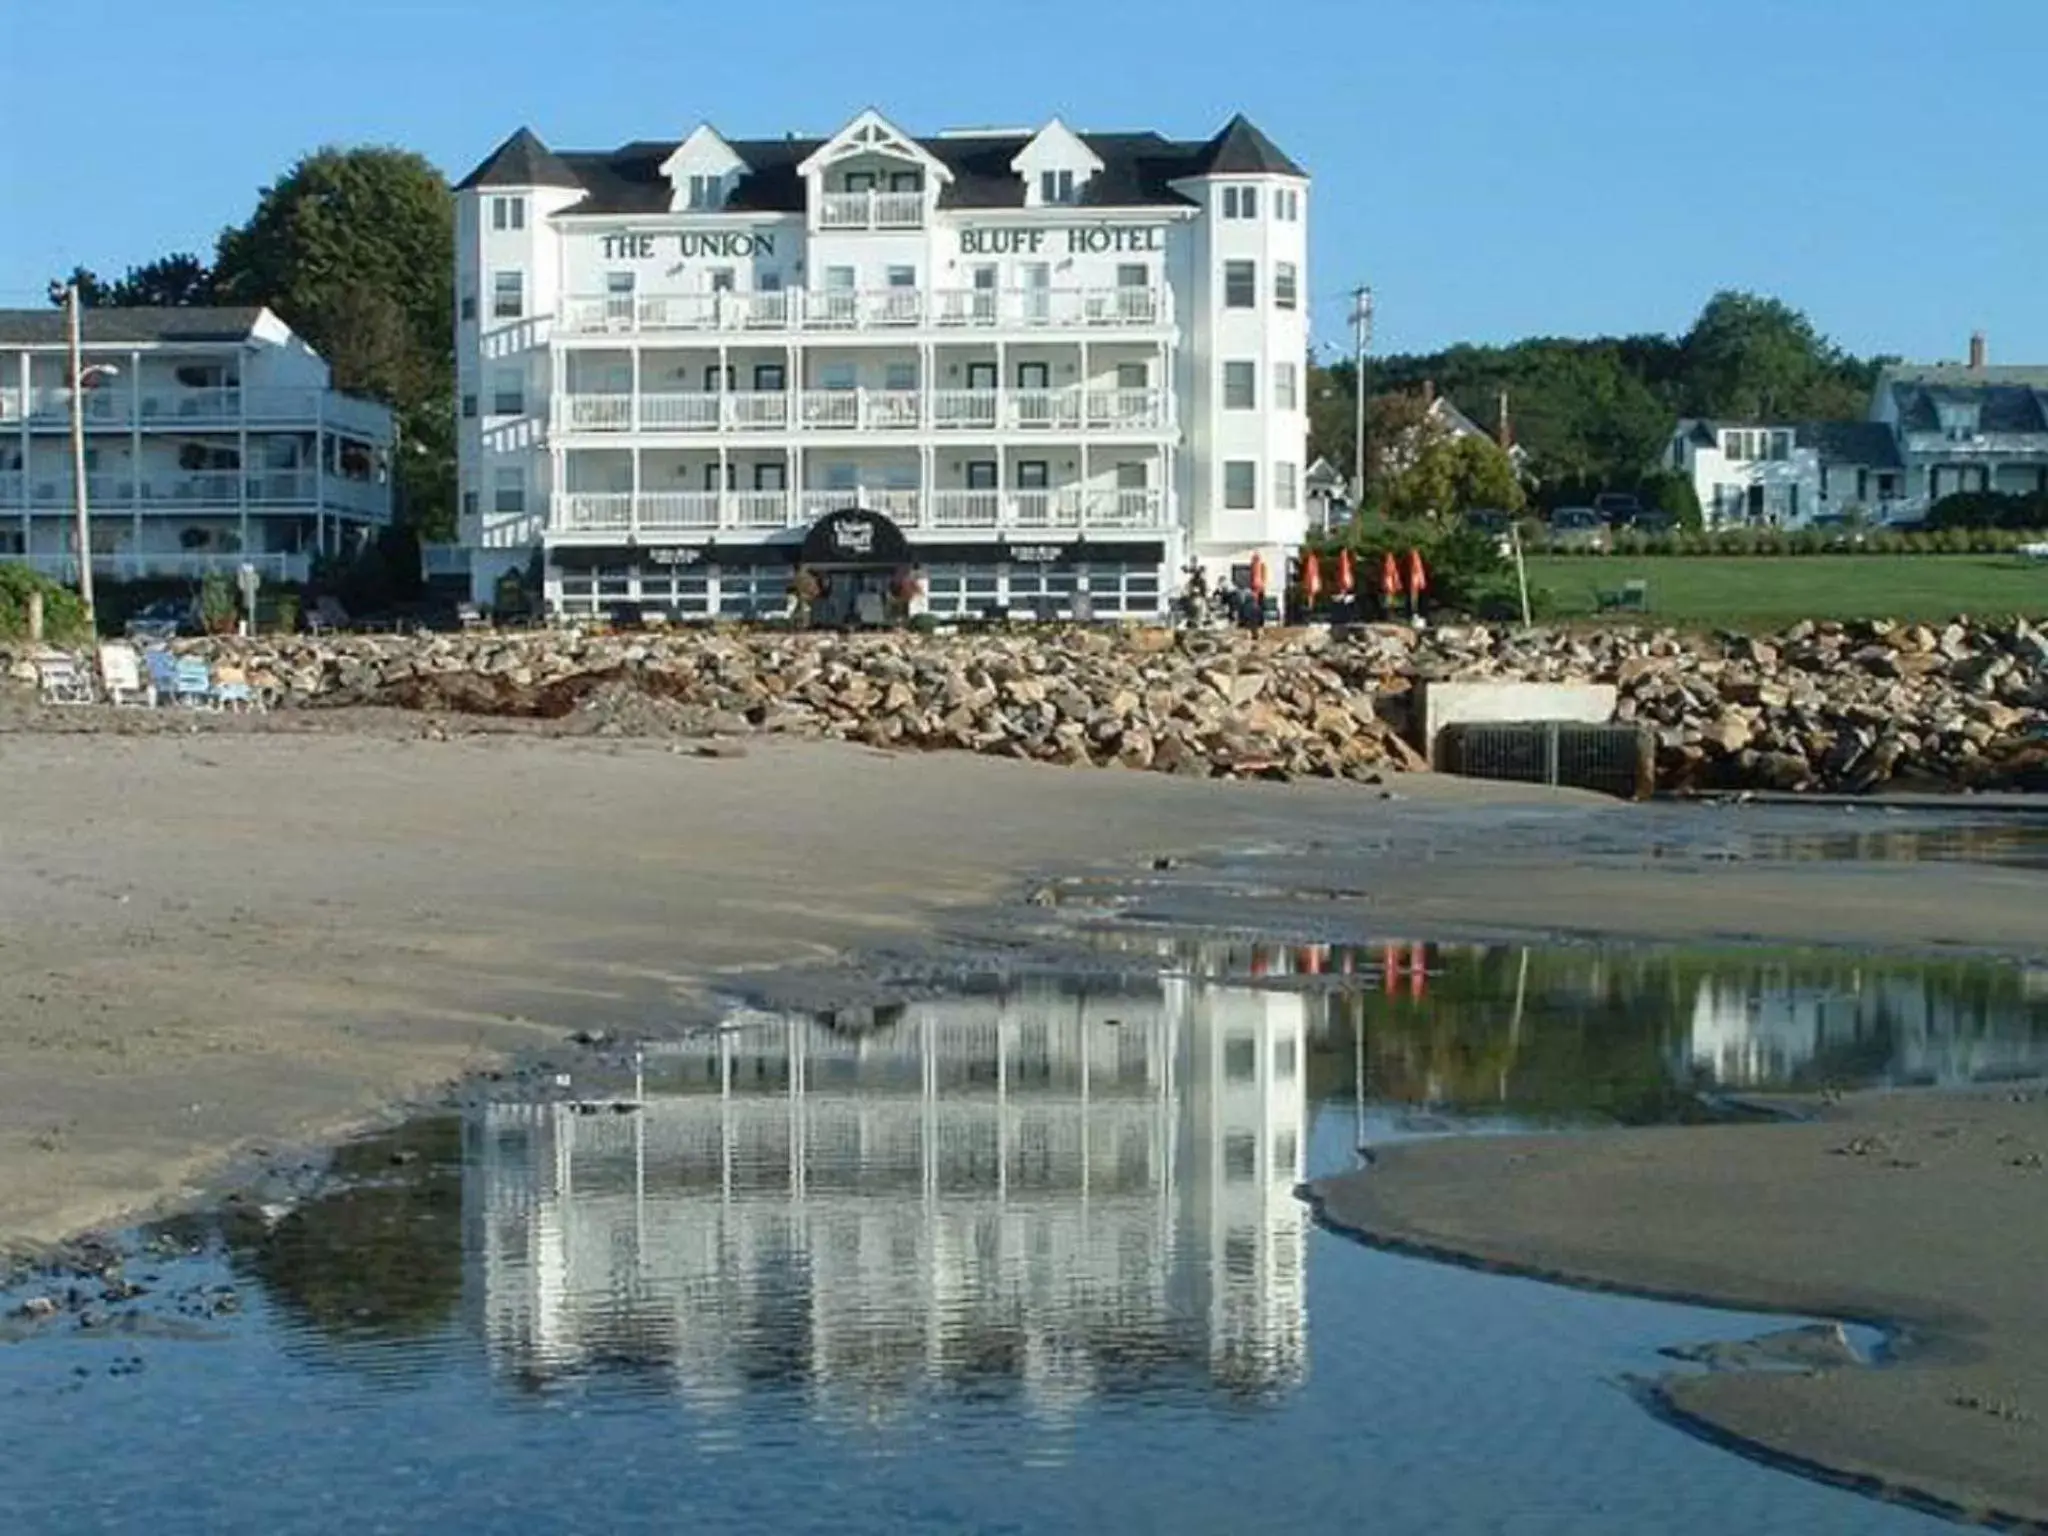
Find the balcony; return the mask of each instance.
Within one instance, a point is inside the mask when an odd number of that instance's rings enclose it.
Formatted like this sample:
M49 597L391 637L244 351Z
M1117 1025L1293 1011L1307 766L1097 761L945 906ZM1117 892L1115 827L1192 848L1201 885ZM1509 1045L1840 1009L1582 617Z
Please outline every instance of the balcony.
M1158 387L1096 389L1075 386L1044 390L913 390L863 389L790 392L648 393L632 394L574 394L558 397L553 415L555 432L569 434L807 432L1163 432L1175 428L1174 402L1168 390Z
M88 509L174 513L238 511L244 503L257 512L282 507L311 509L318 506L380 518L389 511L389 487L385 482L348 479L334 474L322 477L309 470L250 472L218 471L136 477L110 474L87 475ZM73 506L72 482L68 473L28 478L19 472L0 474L0 517L10 510L65 511Z
M748 293L722 292L669 296L608 296L571 298L562 306L561 329L569 335L821 333L923 331L943 333L1141 330L1156 331L1172 325L1171 290L1142 286L1109 287L989 289L796 289Z
M95 553L91 559L95 576L101 580L198 579L215 570L234 578L244 564L253 565L265 583L304 582L310 578L312 556L307 553L280 553L161 552L155 553ZM24 565L68 587L79 579L75 554L8 555L7 562Z
M333 391L308 388L132 388L117 382L86 390L83 413L87 428L191 429L248 427L265 430L321 425L362 436L377 444L390 440L390 414L377 404ZM54 430L68 429L72 391L62 386L22 390L0 390L0 422L19 421L25 414L32 428Z
M1163 492L1155 488L1094 491L1069 487L1032 490L999 490L858 488L829 490L726 492L563 493L553 496L549 535L567 542L658 539L692 535L805 528L824 515L856 505L879 511L906 529L957 532L1154 532L1166 528L1167 505Z
M927 201L925 193L920 190L891 192L875 191L824 193L819 209L819 229L838 231L863 230L915 230L925 225Z

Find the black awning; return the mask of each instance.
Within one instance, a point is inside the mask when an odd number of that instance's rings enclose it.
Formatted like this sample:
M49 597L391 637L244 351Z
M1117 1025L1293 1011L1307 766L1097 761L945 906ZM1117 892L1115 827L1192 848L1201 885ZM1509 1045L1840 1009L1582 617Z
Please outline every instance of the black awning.
M915 557L901 528L884 514L860 507L849 507L827 513L818 518L804 536L798 557L802 564L819 566L896 568L912 563Z

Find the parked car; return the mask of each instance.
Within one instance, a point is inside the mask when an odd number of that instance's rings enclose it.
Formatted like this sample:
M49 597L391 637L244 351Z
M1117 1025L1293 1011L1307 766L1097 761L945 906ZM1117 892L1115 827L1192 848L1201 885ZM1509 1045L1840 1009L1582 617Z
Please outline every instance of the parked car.
M1549 535L1552 546L1559 549L1605 551L1610 547L1610 532L1606 523L1592 507L1567 507L1553 510L1549 522Z
M1672 533L1677 528L1677 520L1673 515L1661 509L1652 508L1640 511L1627 526L1637 533L1646 536L1658 536Z
M1609 492L1596 494L1592 509L1599 518L1612 526L1619 527L1632 526L1643 516L1646 510L1634 493Z
M1513 554L1513 516L1506 509L1468 509L1463 516L1463 521L1468 528L1487 537L1502 556Z

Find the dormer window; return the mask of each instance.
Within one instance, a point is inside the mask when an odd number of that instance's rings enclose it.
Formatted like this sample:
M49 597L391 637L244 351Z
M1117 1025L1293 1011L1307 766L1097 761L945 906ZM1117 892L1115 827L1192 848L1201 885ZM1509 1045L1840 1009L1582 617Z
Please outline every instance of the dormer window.
M1050 169L1042 172L1040 179L1040 202L1047 205L1070 205L1078 202L1078 190L1073 169Z
M1055 118L1036 133L1009 163L1012 170L1023 182L1026 207L1072 206L1078 204L1091 179L1104 170L1104 163L1088 143Z
M1979 424L1979 413L1976 405L1971 402L1952 402L1937 403L1937 414L1940 426L1944 434L1951 439L1966 439L1977 435Z
M725 179L720 175L692 174L687 177L687 207L692 210L715 210L723 207L725 202Z

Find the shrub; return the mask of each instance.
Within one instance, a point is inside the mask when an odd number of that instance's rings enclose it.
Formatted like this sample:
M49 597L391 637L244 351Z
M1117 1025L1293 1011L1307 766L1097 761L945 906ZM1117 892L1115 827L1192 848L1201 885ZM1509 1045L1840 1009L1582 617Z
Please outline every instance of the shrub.
M75 592L21 564L0 564L0 639L23 640L29 639L30 597L34 592L43 595L44 638L54 644L73 644L89 638L83 602Z
M235 589L228 575L222 570L214 569L206 572L200 586L199 607L201 623L209 633L219 634L231 631L234 627L238 611Z
M1933 530L1975 529L2048 529L2048 496L2040 493L2014 494L1991 492L1967 492L1944 497L1930 509L1927 520Z

